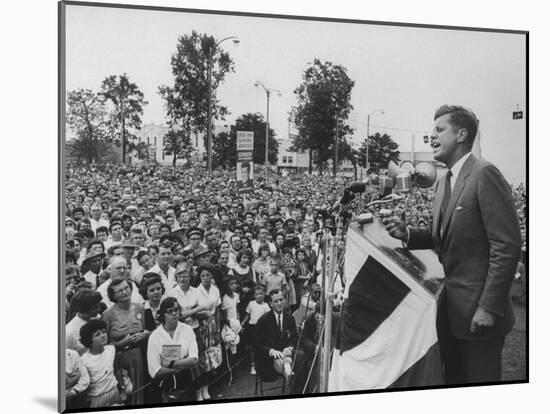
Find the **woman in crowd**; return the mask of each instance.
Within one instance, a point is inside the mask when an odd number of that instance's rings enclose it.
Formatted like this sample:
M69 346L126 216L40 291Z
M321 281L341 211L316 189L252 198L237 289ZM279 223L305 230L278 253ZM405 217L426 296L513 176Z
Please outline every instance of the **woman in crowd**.
M150 376L155 380L154 384L162 390L162 402L185 401L185 395L177 396L179 390L184 395L185 391L193 387L193 374L192 369L198 365L198 349L195 334L190 326L180 321L181 315L181 308L176 298L168 297L161 302L159 309L159 320L160 324L149 337L147 351L148 371Z
M120 405L121 397L119 393L117 377L115 375L115 370L114 365L116 349L113 345L107 345L108 339L105 322L99 319L92 319L83 326L80 331L81 341L85 347L89 349L82 357L82 361L88 372L90 381L86 393L86 397L87 405L91 408L100 408Z
M263 281L263 277L270 272L270 266L269 262L270 254L270 250L269 245L265 244L259 247L258 254L258 259L254 261L253 268L256 274L256 279L259 284Z
M312 274L309 272L305 249L301 248L297 250L296 256L296 262L293 281L294 283L296 299L297 303L304 294L308 291L308 287L310 282L312 278Z
M197 287L199 305L206 310L201 310L197 315L199 320L198 339L200 368L201 374L196 382L196 396L197 400L207 400L211 398L208 392L208 385L213 378L214 370L222 363L222 355L220 341L221 326L220 323L220 313L219 308L221 301L219 290L212 283L213 269L207 266L202 266L197 270L202 283Z
M251 251L252 247L251 239L245 236L243 236L242 238L241 236L241 250L250 249Z
M253 297L253 290L256 283L256 274L253 268L250 264L252 258L252 254L251 250L246 250L242 249L237 255L237 265L232 268L232 275L237 279L237 294L238 292L240 297L239 310L239 316L241 320L244 319L246 307Z
M180 315L180 320L188 325L194 330L198 329L199 325L197 318L198 313L206 309L206 308L199 305L197 290L198 289L191 286L191 277L192 267L186 264L181 264L176 270L175 276L177 282L177 286L167 293L167 297L173 297L177 300L181 310Z
M281 269L285 276L288 289L288 293L286 306L290 307L290 311L293 312L299 305L295 286L296 272L295 274L296 267L296 263L293 257L291 248L287 247L283 251L283 257L280 263Z
M127 400L127 405L141 405L144 401L144 390L139 390L144 384L144 363L140 347L147 338L150 332L144 329L144 307L140 304L131 302L131 295L133 284L123 279L116 279L108 286L108 299L115 304L106 311L103 315L110 341L117 348L117 365L121 368L126 370L135 390Z
M144 329L151 332L159 325L158 317L159 313L158 313L161 301L165 293L165 291L160 275L150 272L144 275L139 289L140 293L145 300L144 309Z
M276 233L275 238L276 255L280 257L281 259L283 256L283 250L285 246L286 239L284 231L281 230Z
M150 272L144 275L140 287L140 293L146 301L144 305L144 327L146 331L153 332L160 324L159 315L160 317L160 305L164 295L165 291L161 278L158 274ZM161 397L157 387L147 387L145 390L145 400L152 403L161 401ZM142 348L142 354L145 362L147 360L147 342L144 340ZM147 379L147 384L151 382L153 378L146 375Z
M140 267L132 276L132 280L139 286L142 280L144 274L150 270L155 264L149 252L144 250L140 250L137 254L136 258L138 263Z

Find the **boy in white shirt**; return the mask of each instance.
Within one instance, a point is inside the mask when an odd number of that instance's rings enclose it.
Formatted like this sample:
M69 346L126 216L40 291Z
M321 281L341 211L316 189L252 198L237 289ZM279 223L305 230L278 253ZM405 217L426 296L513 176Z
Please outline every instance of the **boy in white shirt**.
M260 317L271 310L268 304L264 302L265 296L265 290L263 286L257 285L254 290L254 296L255 300L250 302L249 303L246 309L246 315L242 323L244 327L248 321L248 325L246 329L248 342L251 343L255 335L255 330L256 324ZM250 346L251 375L256 375L254 357L253 347Z

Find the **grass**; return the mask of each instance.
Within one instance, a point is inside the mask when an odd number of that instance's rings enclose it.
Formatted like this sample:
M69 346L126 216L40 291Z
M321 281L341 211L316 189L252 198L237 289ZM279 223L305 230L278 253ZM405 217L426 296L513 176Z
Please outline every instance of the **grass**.
M506 338L503 351L502 360L502 381L508 381L527 380L527 343L526 320L526 310L525 306L514 304L514 311L516 318L516 324Z

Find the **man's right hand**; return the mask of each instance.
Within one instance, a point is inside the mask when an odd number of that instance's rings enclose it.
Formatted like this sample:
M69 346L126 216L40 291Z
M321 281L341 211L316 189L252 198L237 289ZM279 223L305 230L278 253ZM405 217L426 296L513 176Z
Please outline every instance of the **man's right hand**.
M277 359L279 359L283 358L283 353L280 351L274 349L270 349L269 354L270 357Z
M406 223L402 215L401 218L393 217L386 218L382 221L385 227L386 231L393 237L402 241L407 242L408 238L408 231Z

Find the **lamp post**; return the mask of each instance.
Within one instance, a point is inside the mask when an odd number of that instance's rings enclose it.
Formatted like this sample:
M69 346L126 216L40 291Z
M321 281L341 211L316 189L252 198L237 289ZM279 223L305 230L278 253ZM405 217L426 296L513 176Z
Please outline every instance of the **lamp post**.
M210 48L208 52L207 73L208 95L208 105L207 128L207 167L208 175L211 176L212 172L212 75L213 55L218 46L223 42L230 39L233 39L233 43L236 45L241 41L235 36L229 36L218 41Z
M367 117L367 133L366 146L365 167L368 171L369 164L368 159L369 147L369 143L370 123L370 116L378 112L382 114L384 114L385 113L383 109L376 109L368 114Z
M268 152L269 132L269 104L270 96L272 92L276 92L279 97L283 96L280 91L276 89L267 88L262 82L256 81L254 84L255 87L261 86L265 90L267 98L266 118L265 139L265 166L267 171L268 165Z

